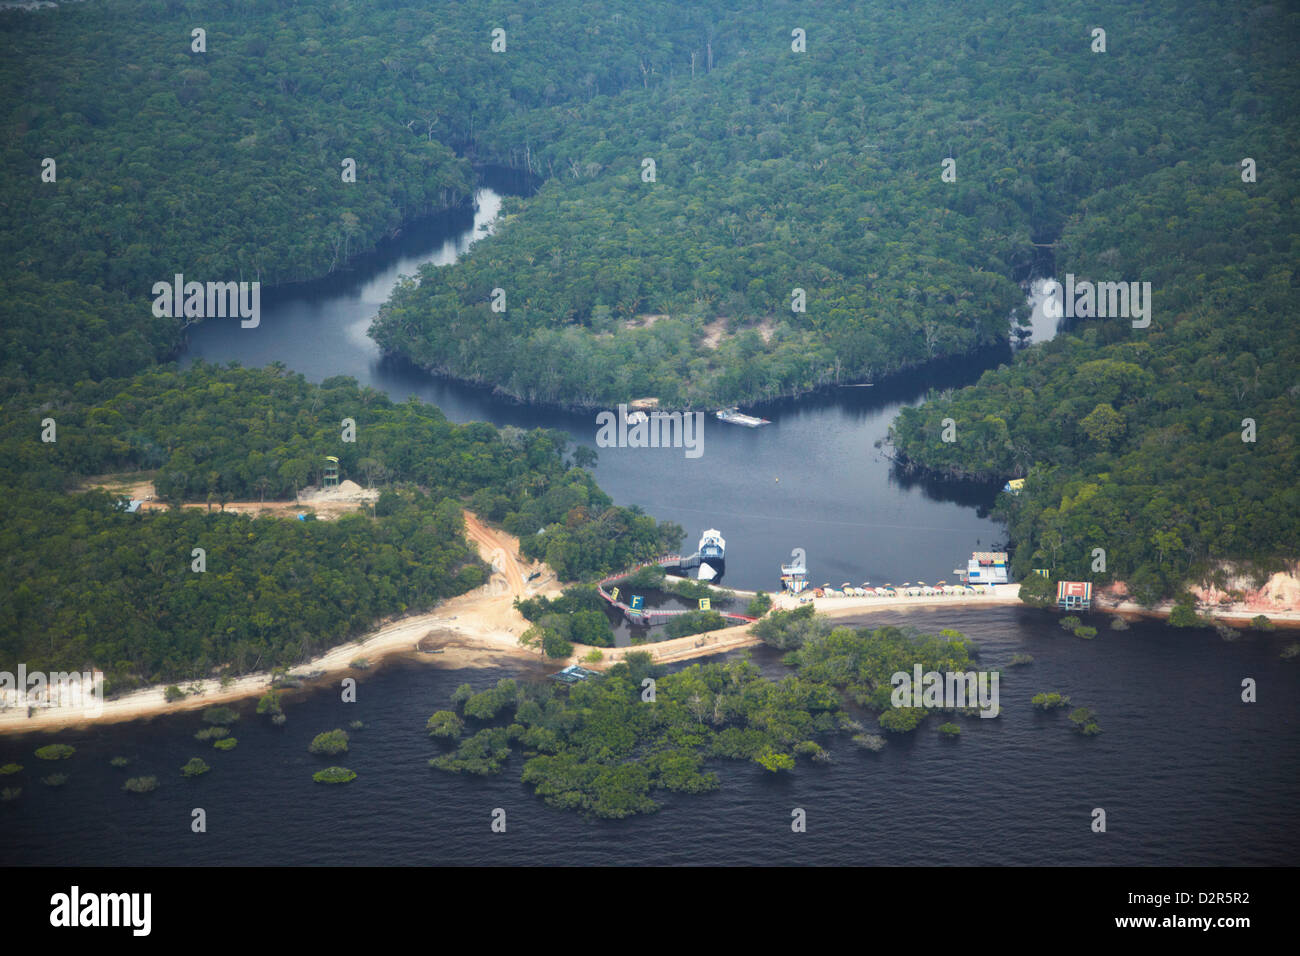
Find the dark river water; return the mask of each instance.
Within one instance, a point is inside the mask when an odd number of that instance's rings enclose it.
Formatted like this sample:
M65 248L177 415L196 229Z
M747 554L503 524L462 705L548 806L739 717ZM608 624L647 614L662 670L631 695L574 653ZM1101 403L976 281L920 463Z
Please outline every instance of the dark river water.
M960 740L941 739L934 720L875 755L835 737L828 767L801 760L793 773L774 776L753 764L721 762L721 790L702 796L665 796L660 813L613 823L550 809L519 782L519 756L497 778L467 778L427 769L435 749L423 725L462 681L481 687L503 675L493 670L454 671L423 660L396 660L364 676L356 704L340 703L336 688L301 692L288 708L288 725L276 729L244 705L236 749L225 754L193 739L197 713L57 735L0 738L0 765L15 760L26 769L0 783L24 788L20 798L0 804L0 864L645 864L1294 864L1300 845L1293 809L1300 797L1300 700L1296 664L1278 658L1287 637L1248 634L1228 643L1213 632L1139 622L1126 632L1101 631L1092 642L1067 636L1048 613L1000 607L981 611L942 609L872 615L869 623L956 628L981 642L984 668L1004 668L999 719L964 719ZM755 430L706 420L703 456L688 460L680 449L599 449L598 482L617 501L684 525L690 550L704 527L718 527L727 538L727 585L774 589L779 564L802 547L814 582L937 580L1004 534L985 514L997 488L901 480L876 446L900 405L921 401L929 388L962 385L1011 354L1004 349L860 388L841 389L752 409L774 423ZM412 393L441 407L451 420L559 428L594 448L596 416L520 405L382 358L364 332L397 277L426 261L449 263L492 227L501 196L484 187L476 210L425 223L333 279L265 294L259 328L213 321L193 329L187 358L255 366L278 360L314 381L344 373L402 400ZM327 762L306 752L313 735L361 719L345 762L360 778L344 787L320 787L310 775ZM1054 689L1093 709L1105 733L1092 739L1072 734L1064 714L1041 715L1027 702L1034 693ZM71 779L58 789L39 782L54 769L31 755L52 738L76 745L77 755L56 767ZM121 792L127 775L158 775L160 788L147 796ZM214 766L209 774L187 781L178 768L196 754ZM776 653L760 648L754 656L774 678L785 671ZM1242 678L1258 681L1259 703L1240 702ZM790 832L791 809L807 810L807 833ZM207 811L207 833L189 830L194 807ZM506 809L507 833L490 832L491 812ZM1092 810L1106 810L1108 833L1091 832ZM1055 325L1037 314L1034 339L1051 336ZM1005 667L1018 651L1036 657L1029 667ZM108 766L119 754L132 760L125 770Z
M970 552L1001 539L1002 526L983 516L998 488L902 480L876 446L901 405L920 401L930 387L948 387L974 381L982 370L1010 358L1008 349L963 359L864 388L845 388L754 407L774 424L752 429L705 418L701 456L687 459L684 448L596 448L596 415L519 404L481 388L434 378L404 362L385 360L365 332L399 275L414 273L421 262L451 263L474 237L486 236L502 202L497 191L480 189L476 214L443 218L413 230L345 276L263 295L260 326L245 330L236 322L211 321L193 328L186 358L259 367L278 360L313 381L346 374L401 401L413 394L440 407L450 420L562 429L599 453L596 481L620 505L638 505L657 518L677 522L687 531L683 547L693 552L704 528L719 528L727 540L727 585L748 589L779 588L779 567L795 547L804 549L813 582L937 580L964 566Z
M191 739L202 723L197 713L59 736L78 750L59 766L71 779L57 790L42 786L30 752L47 738L0 738L0 760L25 763L24 797L0 807L0 864L392 864L1293 864L1300 846L1293 810L1300 795L1300 712L1295 663L1279 660L1277 638L1247 636L1228 644L1211 631L1178 631L1150 622L1117 634L1104 627L1092 642L1070 637L1047 612L1000 607L976 613L944 609L872 615L872 625L907 623L922 629L960 628L981 643L981 668L1003 668L998 719L964 718L959 740L941 738L934 719L875 754L861 750L844 735L829 739L830 766L799 762L794 772L775 777L752 763L719 761L720 790L704 795L667 795L658 814L604 822L549 808L518 781L522 758L514 756L499 777L471 778L430 770L425 762L440 749L425 734L425 721L462 681L485 687L502 673L448 670L426 662L397 661L365 676L356 703L342 703L336 690L307 693L287 706L288 723L277 729L244 705L236 750L223 754ZM317 786L310 775L332 761L306 752L313 735L356 719L364 721L342 761L360 776L346 787ZM1064 713L1044 715L1029 705L1033 693L1054 689L1093 709L1104 732L1090 739L1074 734ZM130 774L155 774L162 783L149 795L124 794L120 784ZM198 754L214 768L194 780L181 778L179 767ZM1240 679L1248 675L1259 683L1259 704L1240 703ZM754 656L772 677L785 671L776 653L762 648ZM807 833L790 832L792 809L807 811ZM206 810L207 833L190 833L191 811ZM506 833L492 833L489 824L495 808L506 810ZM1107 833L1089 829L1095 807L1107 812ZM1035 656L1031 666L1006 667L1017 651ZM108 767L119 754L133 762L122 770Z

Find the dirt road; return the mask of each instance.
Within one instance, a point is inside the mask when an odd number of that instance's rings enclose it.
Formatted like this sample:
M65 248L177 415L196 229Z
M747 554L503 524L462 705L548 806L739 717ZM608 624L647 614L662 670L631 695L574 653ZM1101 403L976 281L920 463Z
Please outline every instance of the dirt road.
M481 557L503 575L512 598L525 595L525 577L516 560L515 555L518 548L518 541L504 532L494 530L486 526L471 512L465 510L464 515L467 537L478 546ZM535 566L529 573L539 568Z

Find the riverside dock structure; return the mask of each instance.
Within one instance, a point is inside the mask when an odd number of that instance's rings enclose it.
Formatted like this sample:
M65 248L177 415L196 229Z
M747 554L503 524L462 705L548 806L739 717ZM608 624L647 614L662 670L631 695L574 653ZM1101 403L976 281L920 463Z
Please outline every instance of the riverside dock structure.
M695 567L700 563L700 557L697 553L686 557L676 554L666 555L647 563L608 577L597 583L598 594L611 606L619 610L629 623L640 626L654 626L664 624L673 617L697 612L690 609L663 609L633 608L615 594L607 590L607 586L629 576L646 567L657 566L667 569L677 569ZM757 618L730 612L718 610L719 614L731 624L753 624Z

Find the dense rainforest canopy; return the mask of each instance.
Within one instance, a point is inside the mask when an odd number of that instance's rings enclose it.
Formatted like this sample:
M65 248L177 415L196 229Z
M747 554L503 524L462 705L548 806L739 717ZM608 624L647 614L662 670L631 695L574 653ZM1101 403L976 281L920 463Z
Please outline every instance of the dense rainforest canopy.
M1029 2L911 0L863 9L829 0L591 5L570 0L473 4L103 0L34 11L1 10L0 107L0 451L0 666L105 667L120 684L293 662L390 614L472 587L483 572L461 537L455 506L466 504L523 537L522 549L575 579L674 547L681 530L611 504L552 434L452 425L427 406L393 403L344 379L312 386L285 371L158 367L183 339L182 322L151 313L151 285L166 280L291 282L336 270L414 217L467 202L477 164L499 163L540 175L545 183L462 261L399 287L372 330L380 345L430 368L530 399L599 406L651 394L671 405L729 404L861 379L1005 340L1037 243L1055 242L1057 273L1154 283L1153 323L1086 322L969 388L902 415L891 438L901 460L914 467L986 477L1029 474L1024 494L1006 504L1019 574L1036 565L1091 578L1130 577L1142 597L1168 592L1215 559L1296 556L1296 123L1296 12L1280 4ZM392 488L371 518L289 524L205 512L126 516L102 493L68 494L87 475L149 468L164 498L288 496L315 479L322 454L340 455L347 476ZM196 536L208 543L211 572L187 571ZM339 442L341 418L358 422L357 444ZM58 442L39 441L45 417L58 422ZM957 442L938 440L944 417L957 422ZM1094 548L1107 548L1107 571L1091 571Z
M461 508L466 505L529 534L526 550L548 558L564 578L605 573L677 547L682 529L613 505L585 471L572 465L563 433L450 424L436 408L414 401L399 404L344 377L312 385L280 368L249 370L198 365L183 373L159 369L128 379L43 388L39 395L14 395L0 407L4 439L0 446L0 669L79 669L92 665L105 669L111 686L208 676L217 667L232 673L292 664L362 632L383 616L422 609L483 583L487 571L464 538ZM332 521L298 521L197 510L128 514L104 491L73 492L89 475L149 469L160 496L172 502L290 497L318 476L326 454L339 457L343 475L386 488L372 510ZM344 442L340 425L345 416L356 422L355 442ZM56 441L41 442L44 420L54 419ZM194 571L192 549L203 548L206 570Z
M1272 572L1300 556L1300 333L1295 264L1300 258L1295 188L1300 166L1277 142L1276 163L1262 182L1244 185L1232 169L1198 170L1184 164L1094 196L1084 217L1066 227L1057 253L1061 272L1086 276L1140 274L1154 285L1151 327L1140 330L1120 319L1080 320L1071 333L1019 354L1013 364L985 373L978 384L902 410L890 434L902 461L949 474L985 478L1029 475L1019 496L1004 495L1001 506L1015 544L1014 577L1043 567L1059 578L1104 582L1123 579L1143 602L1178 592L1186 581L1221 578L1227 560ZM953 441L943 441L944 421L951 422Z
M507 113L480 131L478 152L544 170L548 182L499 233L450 270L428 269L396 293L372 330L380 343L438 371L496 385L528 399L598 405L650 394L676 405L715 405L795 393L826 383L870 379L891 370L1005 340L1009 315L1024 300L1010 280L1029 267L1036 242L1049 243L1103 191L1178 167L1183 178L1209 174L1230 190L1240 158L1252 155L1280 179L1289 117L1295 20L1277 5L1245 12L1216 4L976 3L902 3L870 8L816 1L675 10L657 22L707 17L707 30L688 37L670 70L648 71L644 83L579 102ZM1164 250L1153 240L1108 263L1101 278L1138 279ZM1115 246L1114 237L1077 233L1094 257ZM707 45L711 65L687 69L693 52ZM1107 29L1107 52L1094 52L1091 28ZM806 52L793 50L792 27L806 32ZM796 289L806 295L806 311L794 311ZM1183 232L1174 248L1195 240Z

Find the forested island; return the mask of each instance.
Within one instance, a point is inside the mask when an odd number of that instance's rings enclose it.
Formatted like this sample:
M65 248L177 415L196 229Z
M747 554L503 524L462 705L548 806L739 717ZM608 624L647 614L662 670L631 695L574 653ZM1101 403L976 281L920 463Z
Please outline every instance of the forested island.
M932 714L953 712L921 707L891 706L891 675L917 666L942 672L967 670L979 648L954 630L931 635L893 627L869 629L834 628L810 607L772 613L756 631L767 644L784 649L792 673L778 681L766 679L748 659L695 665L668 675L645 654L631 653L602 677L564 690L548 682L519 682L507 678L478 693L465 684L451 696L454 709L432 714L427 728L444 752L428 760L435 770L482 775L498 774L516 747L525 756L520 778L550 805L598 817L617 818L658 810L656 791L698 793L718 788L719 780L706 764L721 759L752 761L773 774L795 770L797 760L863 759L855 752L880 750L886 739L868 731L852 711L860 707L877 714L881 729L900 735L914 731Z

